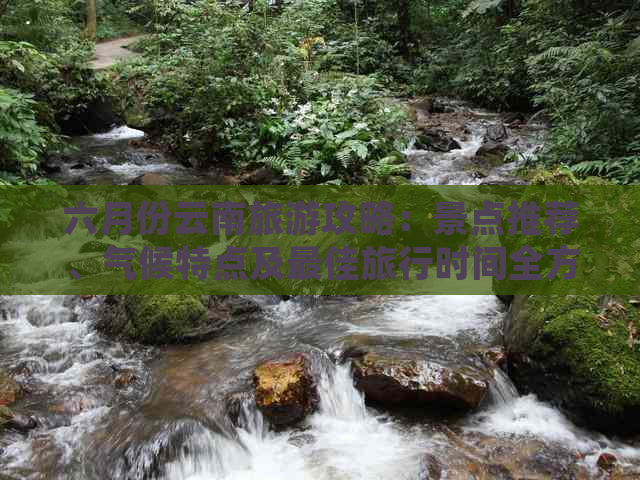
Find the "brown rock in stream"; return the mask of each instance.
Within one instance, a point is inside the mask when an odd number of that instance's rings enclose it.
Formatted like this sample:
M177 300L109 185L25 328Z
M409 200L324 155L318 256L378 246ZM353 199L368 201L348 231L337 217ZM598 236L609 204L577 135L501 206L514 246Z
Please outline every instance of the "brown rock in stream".
M9 409L8 407L0 405L0 431L5 428L12 429L22 432L26 432L37 427L37 423L33 418L18 414Z
M18 383L10 376L4 371L0 370L0 405L10 405L16 402L18 398L22 395L22 389Z
M317 408L318 400L315 383L311 374L308 357L299 353L291 358L263 363L256 368L254 374L254 381L257 407L276 429L281 429L297 424Z
M368 353L352 362L356 387L364 392L367 400L387 407L445 407L468 410L477 408L488 392L488 383L483 374L469 367L448 367L433 361L418 359L401 359Z
M617 458L613 454L605 452L600 455L597 461L598 467L607 472L611 473L615 468L618 462Z
M117 373L114 383L115 388L119 389L123 389L128 388L132 384L138 380L138 378L134 370L129 369L125 369Z

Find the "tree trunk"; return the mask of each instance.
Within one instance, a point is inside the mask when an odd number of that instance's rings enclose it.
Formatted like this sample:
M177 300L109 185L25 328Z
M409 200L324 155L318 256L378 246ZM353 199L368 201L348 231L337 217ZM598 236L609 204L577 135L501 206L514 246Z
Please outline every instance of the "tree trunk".
M410 28L410 5L409 0L397 0L398 22L398 28L400 44L399 45L401 53L405 58L409 58Z
M509 18L513 18L517 16L519 12L519 8L518 1L516 0L507 0L507 14Z
M6 12L8 7L9 1L10 0L0 0L0 17L2 17Z
M97 15L96 0L86 0L86 22L85 37L91 40L96 40L97 22Z

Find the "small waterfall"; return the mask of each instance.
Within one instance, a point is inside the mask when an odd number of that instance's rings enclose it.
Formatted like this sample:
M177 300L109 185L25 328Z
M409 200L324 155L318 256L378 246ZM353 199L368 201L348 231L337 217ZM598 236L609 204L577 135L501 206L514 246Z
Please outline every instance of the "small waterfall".
M368 480L400 479L415 480L419 467L418 446L404 437L390 420L376 417L366 409L363 396L354 387L349 365L331 366L321 373L319 386L320 410L311 417L303 431L275 433L267 429L263 417L250 399L244 402L240 417L240 426L233 438L201 428L188 437L176 459L165 465L163 478L167 480L242 480L255 479L286 480L291 479L328 480L339 479Z
M514 402L519 396L519 394L515 386L508 376L499 368L494 369L494 382L491 382L490 387L490 393L493 404L498 405L506 405Z
M326 371L322 376L318 386L320 401L320 414L327 417L351 421L365 421L367 414L364 400L364 396L354 387L349 364L337 366L333 371Z
M143 138L145 137L145 132L135 129L129 127L125 125L117 127L105 133L95 134L88 137L94 140L111 141L118 141Z

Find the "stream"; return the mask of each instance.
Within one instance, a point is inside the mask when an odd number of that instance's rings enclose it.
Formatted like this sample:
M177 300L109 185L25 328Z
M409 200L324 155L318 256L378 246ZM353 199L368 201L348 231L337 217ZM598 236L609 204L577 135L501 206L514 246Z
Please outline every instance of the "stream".
M366 405L363 395L354 386L350 365L336 360L351 346L374 345L379 351L397 354L412 352L446 363L469 361L481 350L498 346L504 307L494 296L295 297L285 301L277 297L251 297L265 309L262 321L234 326L212 340L195 345L147 348L112 341L96 333L93 327L100 299L48 296L0 297L0 366L14 375L29 391L16 407L33 415L40 426L28 434L0 432L0 479L55 479L278 480L577 479L611 478L595 464L601 452L612 452L624 468L624 479L640 479L640 447L576 427L558 410L531 395L521 396L502 370L495 368L488 396L474 413L444 417L437 412L389 412ZM274 433L250 399L243 399L238 427L228 421L225 398L247 389L256 364L294 352L305 352L314 358L314 372L318 378L319 408L300 428ZM107 134L78 139L80 152L73 164L62 166L52 177L62 183L128 183L149 173L173 184L210 183L218 176L191 170L152 150L130 145L143 133L123 127ZM487 127L498 123L498 115L451 102L449 112L442 115L443 125L450 126L461 148L445 153L408 150L415 184L474 184L512 179L517 165L503 165L483 179L466 167L480 145ZM539 146L541 130L523 125L507 140L525 155ZM133 381L117 382L131 372Z

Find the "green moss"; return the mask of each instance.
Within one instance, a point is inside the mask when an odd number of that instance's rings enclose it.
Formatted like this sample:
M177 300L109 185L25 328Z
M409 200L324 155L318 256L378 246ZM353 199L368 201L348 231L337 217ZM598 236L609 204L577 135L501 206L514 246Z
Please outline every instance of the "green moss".
M0 432L13 418L13 414L11 410L7 407L3 405L0 405Z
M207 311L200 296L164 295L162 296L132 296L126 298L126 308L128 320L125 331L126 335L133 339L141 342L158 344L163 343L178 342L195 329L205 324L207 320Z
M622 413L628 409L640 407L640 351L630 335L630 328L640 329L640 323L635 308L625 301L617 301L614 307L600 306L599 298L595 296L534 297L529 300L529 318L540 330L531 352L534 359L544 361L548 370L567 373L572 387L580 390L580 396L588 407L616 415Z

